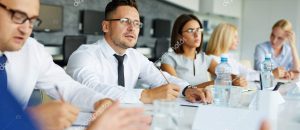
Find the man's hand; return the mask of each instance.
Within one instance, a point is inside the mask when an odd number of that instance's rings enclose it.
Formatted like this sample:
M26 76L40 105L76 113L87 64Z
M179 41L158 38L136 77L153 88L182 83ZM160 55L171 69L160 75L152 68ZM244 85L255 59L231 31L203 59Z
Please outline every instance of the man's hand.
M186 100L190 102L194 102L199 101L205 104L211 104L213 100L212 94L211 91L205 88L188 88L187 90L186 88L185 94Z
M101 100L97 102L96 102L94 106L95 112L93 115L91 120L94 120L95 119L104 112L107 108L111 106L114 102L112 99L106 98Z
M105 109L104 110L113 104L114 101L112 99L106 98L104 99L102 99L95 103L94 106L94 110L97 111L101 109Z
M119 103L115 103L107 109L95 120L91 123L87 129L88 130L149 130L150 128L151 117L149 116L145 116L144 113L143 109L137 108L121 108L119 107Z
M264 121L261 123L260 130L271 130L271 126L269 122L268 121Z
M37 121L43 130L62 130L71 126L71 125L76 119L78 115L79 111L79 109L71 105L71 104L59 101L53 101L34 107L28 108L29 113L32 115L35 120L36 121Z
M141 99L140 100L144 103L151 103L155 100L159 99L174 100L178 97L180 91L180 87L174 84L166 84L152 89L144 90L142 93Z
M283 67L279 67L275 68L272 72L275 78L280 79L285 77L286 71Z
M237 76L233 78L232 83L234 86L246 87L248 85L247 80L243 77L237 77Z

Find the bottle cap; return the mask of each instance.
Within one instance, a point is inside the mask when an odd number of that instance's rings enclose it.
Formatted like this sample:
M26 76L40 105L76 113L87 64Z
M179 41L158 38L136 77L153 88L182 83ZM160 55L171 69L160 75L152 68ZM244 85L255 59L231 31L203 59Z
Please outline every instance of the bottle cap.
M221 64L223 62L227 62L228 60L228 56L226 54L222 54L221 57Z
M269 53L267 53L265 57L265 59L271 59L272 55Z

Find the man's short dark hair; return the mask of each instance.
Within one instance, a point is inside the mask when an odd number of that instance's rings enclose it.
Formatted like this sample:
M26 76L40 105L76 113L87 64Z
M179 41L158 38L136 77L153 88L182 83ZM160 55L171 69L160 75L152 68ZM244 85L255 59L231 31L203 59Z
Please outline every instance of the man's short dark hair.
M137 5L135 0L112 0L112 1L108 3L105 9L105 19L109 19L111 15L111 13L117 9L117 7L122 6L130 6L136 8L138 11Z

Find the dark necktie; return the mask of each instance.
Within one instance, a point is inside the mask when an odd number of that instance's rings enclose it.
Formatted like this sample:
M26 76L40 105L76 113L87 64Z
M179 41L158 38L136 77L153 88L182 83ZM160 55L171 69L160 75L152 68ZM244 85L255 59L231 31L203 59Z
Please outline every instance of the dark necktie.
M123 63L125 55L121 56L114 54L114 55L118 61L118 85L125 87L123 86L125 86L124 71L124 67Z
M6 56L4 55L3 54L0 58L0 82L1 88L5 88L6 90L7 86L7 76L5 68L5 64L7 60Z

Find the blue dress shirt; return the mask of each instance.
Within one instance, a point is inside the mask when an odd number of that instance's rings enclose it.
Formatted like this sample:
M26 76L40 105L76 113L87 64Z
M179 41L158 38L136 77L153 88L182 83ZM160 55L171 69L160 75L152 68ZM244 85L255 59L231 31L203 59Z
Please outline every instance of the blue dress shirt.
M288 70L292 69L293 65L292 58L292 54L290 46L288 44L290 43L284 43L283 46L282 50L280 54L281 55L279 55L275 57L274 53L274 49L272 47L270 42L268 41L265 42L257 45L255 50L254 59L255 59L254 64L255 70L261 70L261 64L264 60L266 54L269 53L273 56L272 57L271 60L274 66L272 67L274 68L281 67L279 66L286 68L284 69Z
M37 130L36 126L34 125L32 121L27 114L27 113L24 112L21 106L8 90L1 84L0 87L0 123L1 129L6 130Z

